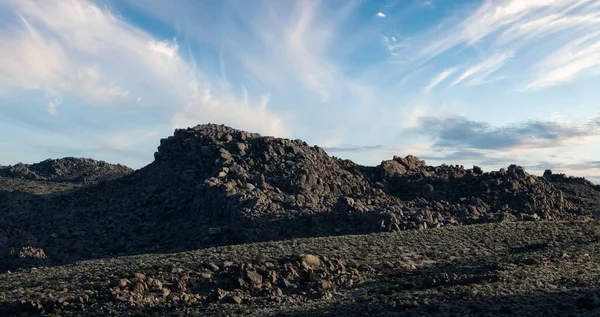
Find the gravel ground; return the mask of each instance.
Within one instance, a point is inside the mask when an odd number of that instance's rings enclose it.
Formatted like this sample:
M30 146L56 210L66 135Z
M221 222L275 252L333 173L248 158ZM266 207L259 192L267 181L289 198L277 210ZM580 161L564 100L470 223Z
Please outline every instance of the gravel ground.
M596 221L580 222L511 222L363 235L302 239L219 247L173 254L153 254L94 260L50 268L41 267L0 274L0 316L48 315L75 316L207 315L230 316L244 315L301 316L344 315L348 316L445 315L463 316L496 315L565 316L600 315L600 299L598 289L600 281L600 223ZM288 274L290 268L298 273L296 278ZM317 265L305 259L318 258Z

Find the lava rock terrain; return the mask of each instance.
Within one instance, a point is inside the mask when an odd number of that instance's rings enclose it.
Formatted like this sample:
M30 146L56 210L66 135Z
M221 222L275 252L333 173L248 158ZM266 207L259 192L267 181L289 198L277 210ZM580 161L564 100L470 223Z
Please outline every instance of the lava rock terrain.
M426 236L441 231L460 236L466 225L494 228L503 224L520 223L518 230L538 225L559 226L570 223L589 229L600 209L600 187L585 180L547 171L542 177L531 175L517 164L498 171L484 172L477 166L466 170L463 166L429 166L415 156L395 157L374 167L367 167L327 155L323 149L298 140L279 139L238 130L220 125L208 124L175 131L174 136L161 140L153 163L139 170L92 160L68 158L27 165L0 167L0 271L10 279L18 272L47 267L48 275L58 265L78 265L79 261L136 255L147 256L202 249L223 252L232 245L245 246L255 242L284 243L299 238L374 235L382 239L393 232L421 232ZM380 263L370 269L358 268L372 262L353 258L357 265L347 264L347 254L338 257L320 249L316 252L288 253L262 260L228 265L209 263L186 273L177 271L166 279L158 270L150 277L143 273L106 274L119 281L100 285L74 299L16 302L19 292L10 291L3 306L7 313L28 312L79 311L73 307L100 309L108 302L144 308L156 313L183 308L172 303L183 302L207 312L221 304L253 307L290 299L292 304L305 300L328 304L345 292L356 302L362 295L350 294L352 288L369 289L368 285L387 275L391 281L435 287L444 284L467 284L502 281L497 273L452 273L407 279L393 274L412 270L409 261L393 264ZM393 310L388 298L372 303L370 313ZM300 258L307 255L315 257L321 265L309 268ZM324 240L323 247L338 248L338 244ZM324 308L313 312L318 315L331 309ZM401 257L400 252L390 251L393 257ZM356 303L350 305L349 311L357 310ZM550 236L543 239L561 242ZM401 311L412 308L403 304ZM231 258L220 260L234 263Z

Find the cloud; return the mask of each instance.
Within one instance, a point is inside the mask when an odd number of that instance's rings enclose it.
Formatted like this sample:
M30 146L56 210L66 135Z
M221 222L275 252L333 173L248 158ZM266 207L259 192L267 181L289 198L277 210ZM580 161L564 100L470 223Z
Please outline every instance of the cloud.
M107 122L82 118L77 122L70 122L65 118L68 114L53 117L49 120L43 116L32 115L32 110L23 107L15 111L10 112L0 117L0 133L10 132L14 137L3 141L7 146L18 147L19 151L12 151L1 157L2 161L15 163L19 161L33 163L50 157L65 156L91 157L95 159L105 160L122 163L132 167L140 167L148 163L156 146L157 135L155 130L148 131L137 128L114 128ZM141 144L150 144L150 146L139 146ZM134 143L138 146L129 146ZM58 120L58 124L52 122Z
M600 23L600 6L595 0L549 0L533 1L511 0L487 0L474 10L467 6L464 11L453 14L429 29L411 36L397 46L386 45L392 57L406 65L427 63L432 59L448 56L457 51L468 60L477 58L484 61L471 62L472 66L463 72L454 84L465 82L468 87L486 82L486 77L500 70L510 59L519 64L520 77L528 81L523 85L527 89L537 89L565 83L585 74L600 75L599 41ZM478 52L476 56L467 52Z
M600 185L600 175L592 175L588 176L585 176L586 178L587 179L593 183L597 185Z
M48 113L54 116L58 115L57 114L57 108L59 104L60 103L58 99L54 98L56 99L52 100L48 103L48 107L47 109Z
M449 153L433 155L425 155L419 157L425 160L435 160L439 161L456 160L458 159L463 160L475 160L473 159L479 160L487 158L484 151L473 149L463 149L465 150L454 151Z
M537 73L533 81L526 85L525 89L535 89L553 86L569 81L582 74L597 74L600 69L600 32L583 36L570 42L547 57L536 65Z
M508 62L510 58L514 56L513 52L502 53L496 54L480 63L473 66L464 71L456 80L452 82L452 87L460 83L469 78L471 78L467 83L467 85L471 86L480 84L484 82L487 77L491 74L495 72L503 66Z
M438 153L431 155L426 154L418 157L427 161L432 161L441 164L455 164L464 165L468 163L473 163L479 166L507 166L514 163L514 157L504 156L498 156L497 153L488 150L470 149L462 149L460 150L443 153Z
M435 3L434 5L433 1L426 0L422 2L421 1L421 5L425 7L431 8L435 8Z
M421 117L418 131L431 136L435 141L435 147L448 148L495 150L549 148L567 146L566 142L579 141L587 137L600 136L600 126L596 120L568 124L544 121L528 121L511 125L496 127L484 122L472 121L464 117Z
M253 104L243 104L239 92L227 89L208 80L214 75L208 70L200 69L183 54L176 39L169 40L159 38L129 23L106 7L101 7L88 0L50 0L46 1L13 1L0 3L0 14L4 17L15 16L0 23L0 84L5 98L16 100L29 96L33 92L43 93L52 99L46 104L48 113L54 116L58 115L58 105L75 113L95 116L96 107L106 107L112 110L104 111L104 115L111 113L113 117L138 116L127 123L133 126L139 126L161 122L161 132L176 126L204 123L207 119L226 124L234 124L238 127L275 135L284 135L286 126L281 118L271 112L268 105L268 99L251 97L262 100ZM88 111L73 110L72 104L77 104ZM142 107L138 104L142 94L147 97Z
M134 6L178 28L176 32L187 35L187 39L180 39L180 43L193 41L196 46L212 46L215 39L220 39L217 44L219 62L214 64L222 78L229 77L233 87L241 87L255 96L248 101L259 110L265 95L269 105L287 110L276 115L280 120L272 120L265 117L261 122L294 131L294 135L318 143L340 135L349 140L355 139L355 135L384 108L396 106L386 100L391 100L394 92L385 88L389 85L380 76L388 66L381 61L369 61L363 58L362 50L377 46L378 36L375 25L354 25L354 20L360 13L359 7L364 1L297 1L292 6L279 2L260 2L256 5L248 5L235 1L222 1L224 15L218 19L206 17L207 21L213 21L215 25L203 25L196 16L191 16L189 12L206 12L210 3L206 2L186 1L186 10L165 5L160 1L131 2ZM180 122L190 117L189 110L177 116L176 120ZM209 100L218 97L217 93L211 92ZM404 77L404 73L396 73L392 77ZM204 117L204 113L198 110L197 118ZM220 102L232 102L235 98L224 99ZM338 130L339 122L345 122ZM199 59L198 67L204 66ZM366 68L365 62L373 64ZM245 120L241 114L238 120ZM327 130L330 125L336 129Z
M22 17L18 22L24 27L18 30L5 30L0 34L3 48L0 53L0 84L9 91L16 86L28 89L42 88L43 89L54 89L59 88L62 84L61 78L66 76L71 65L68 58L58 43L47 40L42 36Z
M270 99L269 95L264 95L258 100L250 102L247 99L243 101L229 96L221 96L217 99L209 90L200 93L201 107L191 102L186 106L183 111L179 112L172 118L171 123L173 128L181 128L195 125L199 122L208 122L217 123L225 121L223 118L231 125L235 127L243 127L250 131L264 131L263 133L277 136L282 134L285 129L285 125L282 119L270 114L267 109ZM256 118L251 121L246 120L250 117ZM232 113L231 109L235 109Z
M540 174L544 171L549 169L555 174L561 173L570 176L574 176L583 177L596 184L600 184L600 161L573 160L569 162L562 162L542 161L534 165L524 166L527 169L533 172Z
M526 121L532 113L516 108L525 103L538 111L538 104L511 94L511 99L495 98L515 86L534 90L600 73L596 64L600 7L594 0L484 0L460 10L439 11L435 18L445 15L442 21L405 27L414 12L430 14L423 6L434 5L429 1L400 1L379 8L381 16L363 1L296 1L291 4L278 1L204 1L182 0L178 7L159 0L93 0L0 1L0 120L15 126L19 115L39 137L52 130L61 135L77 134L78 139L67 139L88 149L105 147L109 153L153 152L156 145L153 136L143 137L147 127L161 135L169 135L173 128L215 122L275 136L294 136L348 155L378 161L377 155L399 149L435 156L467 155L474 160L490 162L506 158L497 154L507 148L511 154L521 149L563 147L595 136L598 124L583 122ZM507 120L525 120L520 123L505 125L470 120L464 117L428 117L445 109L460 113L482 114L471 101L487 104L493 98L494 107L506 107ZM510 87L504 82L477 90L439 88L444 87L469 87L510 78ZM86 146L86 139L93 140L97 146ZM375 139L380 148L359 145L372 144ZM11 131L0 125L1 132Z
M346 152L361 152L377 150L384 149L385 147L381 145L368 145L366 146L347 146L327 147L323 147L323 149L327 152L337 153Z
M572 170L583 170L596 169L600 169L600 161L581 161L574 163L564 163L556 162L544 161L534 165L525 167L537 170L544 170L548 169L555 170L565 170L563 169Z
M453 74L456 70L456 68L450 68L445 70L439 74L434 78L432 80L425 89L426 92L429 92L448 77Z

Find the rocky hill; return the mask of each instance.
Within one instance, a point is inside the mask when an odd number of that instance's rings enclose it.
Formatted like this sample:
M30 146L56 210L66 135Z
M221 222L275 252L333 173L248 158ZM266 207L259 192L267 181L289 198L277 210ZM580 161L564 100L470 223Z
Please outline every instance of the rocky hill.
M538 177L529 174L515 164L499 171L483 172L479 167L445 166L431 167L413 156L388 160L375 167L360 166L350 161L328 156L324 150L301 141L266 137L220 125L209 124L175 131L173 136L161 140L153 163L134 172L123 166L83 159L49 160L36 164L3 168L5 176L33 182L85 182L89 186L75 187L61 195L24 192L0 192L0 229L6 233L0 244L0 269L5 270L26 265L28 257L35 266L42 257L44 263L60 264L82 259L131 254L181 251L214 246L294 238L433 228L468 224L523 220L527 221L585 219L598 212L600 189L591 183L577 182L576 186L557 175ZM587 198L583 201L579 194L584 192Z
M584 222L596 217L600 210L600 187L585 180L547 171L543 177L531 175L517 164L498 171L483 172L478 166L466 169L462 166L429 166L415 156L395 157L376 166L368 167L330 156L322 149L299 140L280 139L247 132L220 125L209 124L175 131L174 135L160 141L154 162L138 170L88 159L65 158L28 165L20 164L0 168L0 272L75 263L80 260L103 259L127 255L167 253L268 241L274 242L299 238L342 236L360 234L379 234L383 232L432 231L436 228L461 228L465 225L508 223ZM331 255L319 258L329 264L319 277L297 255L289 254L273 263L259 262L259 272L244 264L209 269L220 272L214 278L223 289L230 289L235 276L242 273L245 285L269 279L274 283L281 283L285 293L298 286L305 296L331 296L322 287L351 288L347 281L361 282L366 273L341 269L336 257ZM137 275L118 285L109 298L135 298L142 288L161 288ZM205 289L197 300L244 301L244 293L212 294ZM294 280L277 278L282 274L289 275L293 271L299 275ZM25 308L10 302L17 311ZM267 292L280 292L271 288Z
M115 179L134 172L131 168L118 164L110 164L103 161L97 161L92 159L68 157L60 159L50 159L34 164L27 164L19 163L12 166L0 166L0 177L44 181L71 183L91 184L106 180Z

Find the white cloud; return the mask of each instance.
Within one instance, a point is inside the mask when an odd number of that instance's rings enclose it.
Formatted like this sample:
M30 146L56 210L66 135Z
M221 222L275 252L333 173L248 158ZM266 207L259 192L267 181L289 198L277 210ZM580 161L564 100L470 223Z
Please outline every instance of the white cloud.
M485 60L477 64L470 67L461 74L456 80L452 82L452 87L460 83L469 78L472 79L468 81L467 85L471 86L476 85L483 83L488 76L498 70L506 64L514 54L513 52L502 53L496 54Z
M408 118L408 120L403 122L399 127L403 130L407 130L412 129L418 126L420 122L420 118L426 115L429 108L428 104L422 103L418 103L414 105L413 104L412 108L408 108L402 115Z
M434 5L433 1L425 0L427 1L423 1L421 4L426 7L431 8L435 8L435 3Z
M130 92L117 85L118 81L114 80L107 83L97 65L92 66L84 66L77 70L70 83L64 86L70 90L76 90L85 93L85 96L94 100L103 101L109 101L120 96L122 98L128 96Z
M589 34L576 39L551 54L536 65L537 69L537 73L534 80L526 85L525 89L536 89L560 84L569 81L578 76L585 73L590 74L590 73L600 71L600 32L593 34Z
M55 100L52 100L48 103L47 112L53 116L56 116L57 114L57 108L60 103L61 102L57 99L53 99Z
M23 18L21 20L23 28L18 30L2 30L0 42L3 48L0 52L0 83L5 87L11 87L18 86L30 89L40 88L42 89L59 88L62 83L62 78L68 74L68 69L72 67L67 57L58 43L46 39L41 35Z
M175 122L182 124L181 116L191 113L202 114L193 117L196 121L185 120L185 124L193 125L206 122L208 117L215 122L234 123L241 128L252 128L261 132L276 134L284 133L285 127L280 118L270 112L266 103L251 107L241 104L235 92L217 87L205 78L211 77L182 57L176 39L170 41L156 38L150 34L127 23L106 9L99 7L89 0L50 0L46 1L16 1L0 3L0 13L4 15L21 14L21 23L1 24L0 33L0 85L9 92L21 89L44 91L64 101L66 96L83 99L87 105L118 105L124 109L133 107L142 97L135 98L131 95L146 92L159 98L148 98L144 106L155 108L172 115L171 123L167 118L165 125ZM48 112L55 115L58 103L52 100L48 105ZM211 91L213 97L206 99L198 91Z
M245 2L223 1L225 15L215 24L214 19L191 16L188 12L206 12L203 2L187 1L186 6L172 7L160 1L145 0L132 2L136 7L168 23L179 27L178 32L192 37L202 45L215 45L214 40L218 39L219 60L213 63L216 70L223 75L222 66L226 64L232 69L237 66L236 72L229 72L230 80L240 76L248 80L234 85L243 84L247 89L261 95L265 92L272 94L268 104L288 110L283 118L296 136L318 144L327 138L342 136L356 143L356 137L367 138L359 128L367 129L368 123L379 119L378 115L385 111L390 113L405 110L397 104L396 90L391 88L408 76L406 72L391 70L388 61L375 61L373 67L346 64L348 56L355 56L367 46L373 45L374 39L380 38L375 25L363 25L359 32L348 33L347 26L358 11L357 5L365 3L361 0L346 1L340 6L328 1L298 1L291 5L276 1L251 5ZM398 37L394 34L384 39L392 49L403 45L404 37ZM326 126L337 126L344 126L334 132L323 132ZM260 97L248 98L251 105L259 104ZM392 123L396 127L409 118L401 118ZM187 113L183 113L176 121L183 122ZM211 89L210 96L217 97L217 93Z
M24 17L17 24L0 21L0 94L17 93L22 90L43 92L41 106L61 120L74 105L105 106L98 112L113 111L116 120L124 112L137 114L152 126L183 127L206 122L218 122L253 131L280 136L293 130L295 136L320 145L359 144L395 144L400 132L415 127L421 115L442 110L467 113L471 111L455 93L440 102L434 94L421 94L448 85L479 85L504 78L509 65L524 71L517 76L538 87L564 82L594 70L597 38L576 41L595 32L600 8L596 1L538 0L485 0L478 9L465 16L455 16L422 34L407 34L392 24L399 20L390 7L370 17L379 21L358 26L359 30L346 28L357 26L349 20L360 0L348 1L341 7L326 1L267 2L219 1L220 13L216 17L204 1L184 1L180 7L158 0L129 1L133 8L148 10L176 31L178 37L158 38L130 24L106 8L94 6L92 0L0 1L0 17L20 14ZM101 146L117 151L155 140L153 135L147 136L136 120L131 130L111 133ZM416 138L402 138L405 151L435 151L433 145ZM378 45L383 45L393 58L375 61L363 53ZM412 1L411 9L422 10L433 1ZM519 60L524 52L537 60ZM446 52L452 58L431 60ZM382 39L378 27L388 33ZM560 49L571 42L569 51ZM529 72L531 64L535 66L533 76ZM86 101L73 103L73 98ZM201 48L198 54L192 48Z
M450 17L428 30L403 41L403 45L390 45L389 39L384 44L394 58L408 65L415 63L424 63L450 50L460 49L466 57L466 50L483 52L485 61L472 66L457 79L456 84L471 78L466 85L476 85L487 81L486 76L498 70L508 60L502 55L491 55L485 56L485 52L512 52L514 59L523 65L520 76L525 79L532 65L542 60L547 61L537 65L537 77L527 84L527 88L540 88L569 81L587 72L589 68L597 65L595 40L587 37L600 31L600 6L596 0L533 0L529 1L515 0L487 0L475 10ZM561 47L569 46L574 57L570 60L559 56L559 61L549 62L562 52ZM579 44L572 39L589 38ZM536 58L533 61L524 59Z
M286 134L286 128L282 119L269 113L267 109L269 103L270 95L265 95L256 101L250 102L247 98L247 92L244 96L244 99L240 100L226 96L221 96L221 98L215 98L210 90L206 90L202 94L201 98L202 102L202 107L195 103L189 103L184 110L178 113L172 118L171 122L172 128L179 128L186 127L197 124L199 122L218 122L223 121L225 117L228 124L238 127L242 126L249 131L262 131L270 135L280 136ZM254 120L249 121L248 117L254 117Z
M177 44L175 38L172 43L168 41L160 41L152 40L149 42L149 46L151 50L167 57L167 58L171 59L175 58L178 54L179 47Z
M438 85L451 75L456 71L456 68L450 68L445 70L439 74L434 78L432 80L429 84L425 89L425 92L429 92Z

